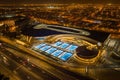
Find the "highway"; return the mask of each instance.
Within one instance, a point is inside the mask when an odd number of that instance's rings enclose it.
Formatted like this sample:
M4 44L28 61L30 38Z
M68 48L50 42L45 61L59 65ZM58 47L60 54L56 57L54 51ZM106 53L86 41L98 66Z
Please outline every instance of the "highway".
M47 61L50 59L41 56L40 53L39 56L41 57L35 57L38 55L37 53L35 54L34 52L34 55L29 53L30 51L27 52L27 48L23 50L24 49L21 49L25 47L16 46L18 47L12 46L15 44L13 43L12 43L13 45L6 43L4 45L0 47L1 53L3 56L0 56L1 58L1 64L11 71L21 79L19 80L49 80L47 79L52 80L69 80L67 79L72 80L91 80L93 79L82 77L84 76L80 75L81 71L80 69L82 68L75 68L69 67L65 65L61 65L61 66L65 66L74 70L74 72L69 71L65 69L58 67L60 66L53 65L54 63L50 61ZM117 80L120 78L118 78L120 73L119 72L114 70L110 68L98 67L89 67L89 65L87 69L86 67L86 75L88 75L96 79L101 80L113 80L113 79ZM5 59L4 56L7 57ZM5 61L2 61L3 60Z
M31 79L36 79L36 77L29 74L30 73L26 71L26 68L22 67L24 66L21 66L11 59L5 55L3 54L5 53L2 54L5 58L6 56L7 62L6 64L4 61L1 61L1 65L2 65L7 68L7 69L11 71L11 74L17 75L18 79L19 80L29 80L28 76L29 78L29 75ZM3 62L3 63L2 64L2 62ZM6 73L7 73L7 72L6 71Z
M4 49L0 49L3 51L1 52L2 56L0 57L5 58L1 60L2 65L6 67L6 68L10 70L16 74L20 76L18 77L22 80L49 80L47 79L51 80L56 79L54 80L59 80L59 79L53 76L42 69L29 62L28 62L24 59L20 57L13 54L7 50L6 49L2 50Z
M40 80L38 79L42 80L42 79L46 80L50 79L48 80L54 80L52 79L57 80L67 80L65 79L74 80L72 79L76 80L80 80L78 79L82 78L80 79L85 78L79 75L72 75L72 73L68 71L65 71L60 68L57 69L53 66L52 66L49 64L39 59L36 59L36 57L31 56L27 53L22 52L24 51L20 52L19 48L18 50L14 50L17 48L13 49L15 48L10 48L6 46L4 46L4 51L1 51L4 53L14 61L20 64L20 65L14 68L13 66L15 65L9 66L10 67L13 69L9 69L16 73L16 71L18 75L22 75L19 77L23 77L22 80L25 80L23 79L27 80L26 78L31 79L34 80L30 77L33 76L33 78L35 77L37 79L34 79L35 80ZM30 74L29 76L29 74L27 75L23 75L25 74L19 71L22 71L21 68L25 68L28 74L29 72ZM65 78L64 76L65 74ZM71 74L68 74L69 73Z
M56 78L56 77L61 80L67 80L65 79L74 80L80 80L78 79L82 80L86 79L87 80L91 80L91 79L87 77L80 74L75 74L77 73L72 72L60 67L58 67L56 63L57 63L59 62L54 63L53 61L42 55L36 53L32 50L26 48L16 44L12 41L12 42L8 39L4 37L1 36L1 40L4 41L5 41L4 48L12 54L13 54L20 57L21 58L25 59L25 62L29 63L27 62L29 62L35 65L41 69L45 71L51 75ZM56 64L56 66L52 65L55 64ZM61 64L61 66L65 66L63 65ZM35 73L36 75L36 72Z

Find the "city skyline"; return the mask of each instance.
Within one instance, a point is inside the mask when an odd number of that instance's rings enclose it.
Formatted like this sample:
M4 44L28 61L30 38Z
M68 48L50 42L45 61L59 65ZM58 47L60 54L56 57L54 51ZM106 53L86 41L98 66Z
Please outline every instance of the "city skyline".
M61 3L65 4L69 3L67 4L71 3L69 4L74 3L83 3L81 4L88 3L92 3L93 4L98 3L102 3L100 4L104 3L102 4L111 3L115 4L113 3L118 4L120 3L120 1L118 0L0 0L0 4L33 4L31 3L35 4L39 4L50 3L55 3L60 4L58 3L62 4Z
M114 4L112 0L106 1L108 0L102 0L98 2L95 0L64 0L66 1L60 0L23 0L13 0L15 1L7 0L2 0L0 3L0 80L119 80L120 70L120 12L120 7L119 2L114 2Z

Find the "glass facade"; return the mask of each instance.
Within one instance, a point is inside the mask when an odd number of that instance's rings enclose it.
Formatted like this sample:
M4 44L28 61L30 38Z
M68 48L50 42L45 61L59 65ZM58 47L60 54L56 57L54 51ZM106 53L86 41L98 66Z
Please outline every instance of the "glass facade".
M68 43L64 43L59 46L61 48L66 48L70 45Z
M46 53L50 54L57 50L57 48L53 48L53 47L45 51Z
M51 47L52 46L47 45L41 48L40 49L40 50L45 51Z
M53 44L54 46L58 46L62 44L63 43L59 41Z
M65 52L61 57L60 55L60 59L64 61L68 60L72 55L73 54L69 52Z
M60 55L63 51L62 50L59 50L55 51L55 52L50 55L52 55L56 57Z
M42 44L44 43L40 44L34 47L37 49L38 49L46 45L47 44Z
M74 45L70 45L67 49L71 51L77 50L75 49L79 46Z

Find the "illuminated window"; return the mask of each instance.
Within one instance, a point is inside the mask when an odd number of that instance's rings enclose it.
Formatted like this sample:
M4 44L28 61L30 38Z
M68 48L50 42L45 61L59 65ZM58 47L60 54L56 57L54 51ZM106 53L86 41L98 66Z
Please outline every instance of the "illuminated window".
M71 51L73 51L79 46L74 45L70 45L67 49Z
M53 47L44 52L48 52L46 53L50 54L57 50L57 48L53 48Z
M55 51L55 52L50 55L52 55L56 57L60 55L63 51L62 50L59 50Z
M61 56L59 58L64 61L68 60L72 55L72 53L68 52L63 52L65 53Z
M35 46L36 49L38 49L46 45L47 44L42 43L42 44Z
M63 43L59 41L55 43L54 46L58 46L62 44Z
M64 43L58 47L65 48L69 46L69 44L67 43Z
M73 54L74 53L69 51L73 51L79 46L75 45L72 44L59 41L58 41L56 42L51 46L46 44L48 43L42 43L37 46L33 47L37 50L40 50L46 53L51 56L55 56L52 58L57 58L63 60L61 61L65 61L69 59Z
M51 47L52 46L47 46L49 45L45 46L41 48L40 49L40 50L45 51Z

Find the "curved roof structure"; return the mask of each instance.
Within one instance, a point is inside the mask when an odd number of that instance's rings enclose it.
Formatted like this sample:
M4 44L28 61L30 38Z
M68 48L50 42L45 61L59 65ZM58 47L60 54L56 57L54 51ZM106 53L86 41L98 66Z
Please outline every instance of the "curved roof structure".
M86 48L88 47L85 46L79 46L76 50L77 57L78 56L82 58L89 59L96 57L98 53L98 50L93 49L91 50Z
M67 27L55 25L51 25L43 24L39 24L35 26L34 25L33 29L46 29L52 31L50 30L63 33L71 34L75 34L86 35L90 35L90 33L86 31L79 29L78 29Z
M49 57L53 59L55 59L59 61L69 62L72 59L77 59L77 57L81 58L79 59L77 60L81 61L80 59L85 59L84 60L85 63L88 59L92 59L91 60L97 56L99 51L98 50L96 47L97 47L97 41L91 39L83 36L74 35L66 34L63 34L59 35L54 35L46 37L44 41L43 39L41 43L36 43L38 44L33 45L32 49ZM39 40L38 36L37 39Z

